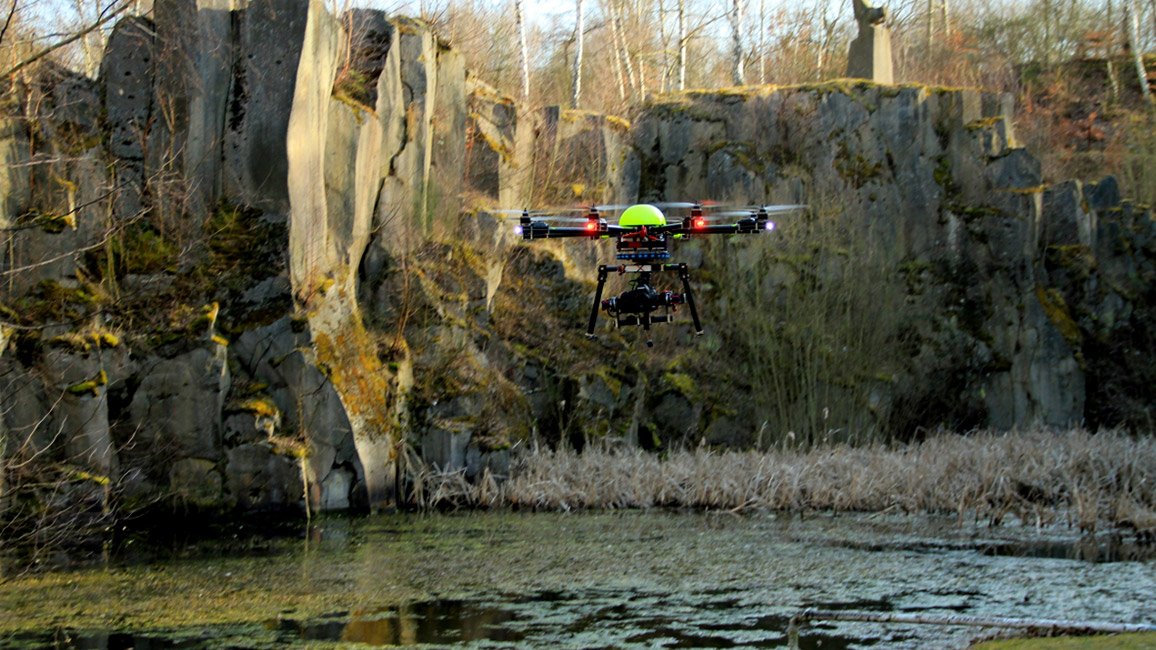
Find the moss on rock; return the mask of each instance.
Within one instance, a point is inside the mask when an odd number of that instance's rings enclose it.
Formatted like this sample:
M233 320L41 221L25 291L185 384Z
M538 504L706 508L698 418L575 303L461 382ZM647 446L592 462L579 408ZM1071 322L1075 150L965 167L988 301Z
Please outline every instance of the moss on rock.
M95 397L99 395L100 389L108 384L108 376L105 370L101 370L92 379L69 386L67 390L70 394L78 396L88 395Z

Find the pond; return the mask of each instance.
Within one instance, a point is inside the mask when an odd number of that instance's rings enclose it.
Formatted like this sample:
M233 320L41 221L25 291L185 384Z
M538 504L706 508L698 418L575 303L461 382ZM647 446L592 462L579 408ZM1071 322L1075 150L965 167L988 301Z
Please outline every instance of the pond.
M787 619L803 607L888 612L920 612L1138 623L1156 623L1156 569L1151 548L1106 537L1081 539L1066 528L960 526L953 518L853 515L785 516L656 511L569 514L500 512L320 519L292 537L235 536L229 539L127 547L101 566L12 577L0 589L0 648L231 648L413 646L480 648L785 648ZM803 648L959 648L985 632L979 629L857 623L816 623L802 634Z

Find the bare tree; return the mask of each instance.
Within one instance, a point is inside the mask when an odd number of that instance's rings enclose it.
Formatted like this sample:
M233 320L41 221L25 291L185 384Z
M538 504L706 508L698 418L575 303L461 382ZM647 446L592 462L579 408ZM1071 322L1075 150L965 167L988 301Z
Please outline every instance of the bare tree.
M1125 10L1127 14L1128 26L1128 38L1131 46L1131 50L1137 70L1139 84L1144 98L1150 107L1155 106L1153 99L1148 86L1147 72L1143 59L1139 39L1139 23L1134 0L1125 0Z
M678 91L684 91L686 86L687 32L686 0L678 0L677 9L678 31Z
M657 10L658 14L659 36L659 43L661 47L661 64L662 70L661 91L665 92L669 90L671 74L669 56L668 37L666 25L667 19L667 11L663 0L658 0Z
M584 26L584 4L583 0L576 0L576 29L575 33L576 43L576 49L574 58L573 73L573 80L571 102L571 107L579 110L581 102L581 71L583 60Z
M744 53L742 39L743 41L743 15L742 0L733 0L733 8L731 13L733 42L733 55L732 76L734 85L745 85L745 76L743 66Z
M758 47L759 72L758 83L761 85L766 83L766 73L765 69L766 49L765 39L766 31L766 0L759 0L759 7Z
M37 49L33 53L0 74L0 78L7 78L32 64L42 60L55 52L87 37L91 34L100 30L134 6L130 0L113 0L101 7L94 18L73 31L54 35L47 44ZM0 33L0 45L7 44L2 41L8 35L8 27L16 10L18 0L14 0L5 25L4 31Z
M514 0L516 25L519 48L521 79L521 90L520 95L523 103L528 102L530 86L529 69L525 22L524 15L523 0Z
M640 99L642 95L639 85L636 80L634 68L623 31L623 14L621 6L616 0L609 0L608 7L612 22L612 30L616 43L614 49L618 52L618 56L625 70L625 74L632 93Z
M625 101L626 97L626 86L624 60L624 48L616 14L613 10L612 5L608 4L603 8L610 26L611 30L611 41L612 57L615 63L615 75L617 84L619 101Z

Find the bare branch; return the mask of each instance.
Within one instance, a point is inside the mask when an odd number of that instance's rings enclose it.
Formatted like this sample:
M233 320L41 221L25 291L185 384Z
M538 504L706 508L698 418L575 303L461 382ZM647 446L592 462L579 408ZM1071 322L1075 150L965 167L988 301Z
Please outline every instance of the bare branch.
M13 0L12 5L6 19L3 27L0 31L0 43L2 43L12 21L18 5L18 0Z
M51 53L76 41L95 31L132 7L132 3L126 2L113 12L101 18L96 22L64 39L48 47L11 68L3 73L2 77L8 77L18 72L29 65L42 59Z

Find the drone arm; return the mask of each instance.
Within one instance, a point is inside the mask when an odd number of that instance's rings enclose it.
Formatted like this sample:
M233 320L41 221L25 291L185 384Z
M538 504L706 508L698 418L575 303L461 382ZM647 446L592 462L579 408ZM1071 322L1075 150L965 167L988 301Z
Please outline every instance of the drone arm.
M529 226L521 225L521 235L524 240L531 240L553 238L574 238L578 237L591 238L598 238L603 234L597 231L593 232L584 228L552 227L536 222Z
M696 227L689 227L683 224L679 223L662 227L663 231L676 234L687 235L728 234L734 234L740 231L737 224L707 225Z
M717 225L695 225L685 221L681 223L670 224L659 229L663 232L685 235L745 234L758 234L773 228L774 224L763 218L749 217L734 223Z

